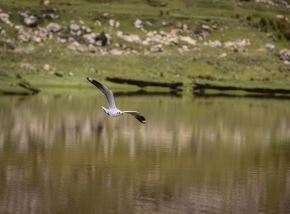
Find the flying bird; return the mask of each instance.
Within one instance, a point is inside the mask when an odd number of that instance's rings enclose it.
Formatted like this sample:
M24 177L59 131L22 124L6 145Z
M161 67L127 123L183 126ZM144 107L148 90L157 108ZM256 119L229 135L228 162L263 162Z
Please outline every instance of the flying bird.
M106 96L109 106L109 108L106 108L102 106L102 109L107 115L112 116L119 116L124 114L125 113L129 114L133 116L140 122L144 124L146 123L146 121L145 117L140 114L139 112L135 111L122 111L117 108L115 102L113 92L108 88L104 85L97 81L89 77L87 77L87 80L95 86Z

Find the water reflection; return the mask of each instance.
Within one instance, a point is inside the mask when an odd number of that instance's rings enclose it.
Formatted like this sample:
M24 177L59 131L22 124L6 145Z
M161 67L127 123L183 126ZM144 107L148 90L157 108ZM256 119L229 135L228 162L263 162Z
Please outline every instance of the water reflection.
M108 119L100 110L100 106L106 102L103 97L87 96L38 96L25 98L1 97L0 103L0 213L7 213L90 213L210 213L285 213L290 212L290 108L289 101L241 99L200 99L165 97L118 97L117 101L121 109L137 109L146 115L149 123L145 126L129 116Z

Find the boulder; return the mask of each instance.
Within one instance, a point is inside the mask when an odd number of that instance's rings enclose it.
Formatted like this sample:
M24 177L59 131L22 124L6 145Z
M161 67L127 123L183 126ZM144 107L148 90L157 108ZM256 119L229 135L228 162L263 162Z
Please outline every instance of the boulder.
M197 43L196 40L195 40L188 36L181 36L180 35L179 40L193 46L196 46Z
M43 70L47 71L47 72L51 70L51 66L48 64L44 64L43 69Z
M290 50L285 48L281 50L280 49L279 55L281 60L285 61L283 62L287 64L290 63Z
M221 48L222 47L222 43L218 40L213 41L209 40L208 44L210 47L217 48Z
M118 49L112 49L110 52L110 54L115 55L123 55L124 53L122 50Z
M52 33L57 33L61 31L62 30L62 26L56 23L49 23L46 27L47 31L51 32Z
M143 24L142 20L138 19L137 18L134 22L134 26L139 29L143 29Z
M134 34L124 35L123 32L119 31L117 33L117 37L123 39L124 41L132 43L132 42L137 43L141 43L141 39L138 35Z
M25 26L32 27L36 27L38 23L38 18L35 16L29 13L31 12L28 11L24 11L19 13L20 15L23 19L22 21Z
M10 15L6 13L4 13L0 8L0 20L6 24L12 27L13 25L13 24L10 20Z
M265 48L271 51L273 51L275 49L275 45L271 44L272 43L267 43L266 45L265 43Z
M96 44L97 39L99 35L95 33L91 33L83 35L83 38L87 44Z
M153 46L150 48L150 51L154 53L163 52L164 50L163 46L160 44Z
M109 25L112 27L119 28L120 24L120 22L113 20L115 19L110 19L109 21Z
M71 34L75 34L81 30L81 28L78 24L74 23L71 23L69 26L69 27Z
M251 44L249 39L238 39L235 41L228 41L224 43L224 47L227 48L236 50L243 49Z

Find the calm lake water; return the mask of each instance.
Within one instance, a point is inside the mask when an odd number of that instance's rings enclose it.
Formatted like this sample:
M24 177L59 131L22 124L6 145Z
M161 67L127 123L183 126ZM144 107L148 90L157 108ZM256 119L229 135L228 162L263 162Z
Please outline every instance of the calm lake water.
M290 213L290 100L257 99L243 98L207 98L156 96L121 96L116 99L120 109L138 110L146 116L148 123L143 125L129 115L118 118L108 118L100 109L100 105L107 105L103 96L92 95L85 96L69 95L22 97L0 97L0 213L219 213Z

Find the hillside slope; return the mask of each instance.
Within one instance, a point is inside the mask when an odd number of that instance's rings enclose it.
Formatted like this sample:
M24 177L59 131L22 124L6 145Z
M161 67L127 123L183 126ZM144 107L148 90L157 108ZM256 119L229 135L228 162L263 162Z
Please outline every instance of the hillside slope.
M102 0L74 0L50 1L48 5L32 0L13 1L7 0L0 0L0 55L1 59L0 70L0 87L2 91L19 90L19 82L25 81L39 88L56 87L81 87L87 85L83 77L90 76L101 79L107 76L118 76L148 80L173 81L182 81L186 84L190 84L194 80L229 81L229 82L242 81L253 83L262 82L271 86L279 84L287 87L290 79L290 7L287 1L247 1L207 0L203 1L177 0L145 0L141 1L133 0L122 0L116 1Z

